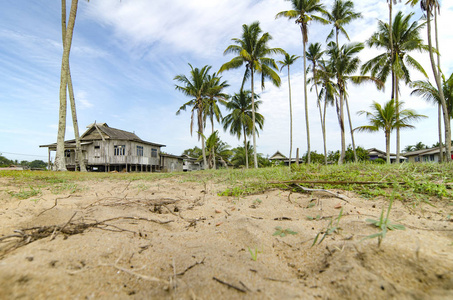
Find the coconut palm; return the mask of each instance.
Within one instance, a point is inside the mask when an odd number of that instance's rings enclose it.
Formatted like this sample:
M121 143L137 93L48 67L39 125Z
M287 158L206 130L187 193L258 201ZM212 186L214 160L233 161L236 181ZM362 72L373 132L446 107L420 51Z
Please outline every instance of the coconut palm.
M261 74L261 87L264 88L264 80L269 79L276 87L280 86L280 78L276 71L278 69L274 59L267 57L273 54L283 54L286 52L279 48L269 48L268 43L272 38L268 32L262 34L259 22L255 22L250 25L243 24L243 31L241 39L237 38L231 39L235 44L228 46L223 55L231 53L239 55L221 66L219 73L228 70L238 68L245 64L246 68L242 85L242 90L246 79L250 78L251 82L252 117L252 123L255 123L255 106L254 77L255 73ZM252 126L253 143L254 153L254 167L258 168L256 148L256 137L255 126Z
M289 101L290 121L290 144L289 163L289 168L291 168L292 147L293 131L292 107L291 94L290 70L290 66L298 59L301 57L300 56L292 55L287 54L289 53L285 53L285 59L281 61L278 61L281 67L280 70L281 72L283 68L287 67L288 75L289 97Z
M346 37L348 41L350 40L348 35L344 27L346 25L353 21L362 17L361 13L354 12L354 2L347 0L348 1L340 0L335 0L332 8L331 12L327 13L326 19L334 26L327 39L332 39L335 33L335 40L338 45L339 43L339 33L342 33Z
M253 151L253 149L248 140L246 147L239 147L232 149L233 155L231 159L231 163L236 167L241 167L246 166L247 162L251 159L250 155Z
M427 80L425 81L415 81L410 84L413 89L410 95L416 95L421 97L425 100L432 103L436 104L438 107L438 124L439 140L438 144L440 149L440 153L443 153L442 132L442 106L438 89L434 86ZM453 113L453 73L447 81L443 75L443 92L446 99L447 105L448 115L451 120ZM443 157L441 154L440 158L440 162L443 162Z
M245 90L241 90L240 92L235 94L226 105L226 109L232 112L223 118L224 130L229 130L230 134L237 136L239 140L243 134L244 138L244 150L247 152L248 148L246 147L247 143L247 137L253 134L253 127L255 127L255 132L258 133L257 128L262 129L264 122L264 117L258 112L259 106L262 102L259 100L254 101L254 110L253 110L252 103L251 91ZM248 152L245 157L246 158L245 165L247 169L249 165L248 158ZM253 120L253 111L254 111L255 118ZM258 99L259 95L255 95Z
M336 87L338 90L338 97L336 103L336 107L341 133L341 146L340 157L338 163L343 164L346 150L344 118L344 105L347 94L347 83L351 82L355 84L360 84L366 82L374 82L378 88L382 88L383 84L380 80L372 76L354 75L359 68L360 64L360 60L357 56L360 51L364 49L364 44L360 43L352 43L344 45L339 48L335 42L329 42L327 52L330 58L329 66L336 79ZM351 117L349 116L349 123L352 131Z
M420 36L420 30L424 25L417 22L409 22L414 13L405 16L400 11L395 17L393 23L392 36L392 47L390 47L390 25L383 22L379 21L378 29L366 43L371 47L375 47L379 49L384 49L385 52L377 56L364 64L362 68L362 73L370 72L372 76L376 76L384 82L390 73L392 76L392 97L397 105L399 100L399 83L401 79L407 84L411 81L410 76L409 67L410 67L420 72L427 77L425 70L409 53L416 51L420 52L429 50L427 46L423 44L423 40ZM400 137L399 130L397 127L397 162L399 158L400 148Z
M203 116L205 111L205 100L209 86L209 77L208 73L211 67L207 65L200 69L194 68L189 64L191 69L190 76L180 75L175 76L174 80L183 84L180 86L175 84L175 89L180 91L187 96L191 97L193 98L180 107L176 114L179 115L181 111L185 111L188 107L192 107L191 114L190 132L192 136L195 113L196 112L198 131L198 138L202 143L202 151L204 167L205 169L207 165L205 146L205 138L203 134L204 126L204 120Z
M437 0L408 0L407 3L414 5L419 2L422 10L426 13L427 21L427 32L429 52L430 60L436 84L439 92L439 96L442 108L444 118L445 134L446 154L447 162L451 162L451 127L450 120L448 116L448 110L447 101L442 88L441 73L440 58L438 38L437 18L437 14L440 13L440 2ZM432 44L431 21L434 14L435 39L437 51L437 66L434 57L434 48Z
M216 168L215 160L219 160L223 167L227 168L227 163L229 159L232 154L232 152L229 145L222 141L220 139L218 131L216 129L206 140L206 148L209 155L208 162L211 168Z
M366 132L375 132L383 130L385 134L386 148L386 159L387 163L390 163L390 133L397 128L416 128L410 124L412 121L416 121L422 118L426 118L426 116L417 114L415 111L408 109L401 110L400 107L404 104L401 102L396 106L394 98L388 102L383 107L378 103L374 101L371 107L372 111L361 111L357 113L360 115L365 114L368 119L370 124L358 127L354 130Z
M326 24L328 21L316 15L320 13L326 15L325 7L321 2L321 0L285 0L291 2L292 10L279 12L276 16L276 18L285 17L289 19L295 19L295 23L299 25L301 30L303 45L304 86L304 93L305 115L307 139L307 163L310 164L310 155L311 151L310 140L309 119L308 112L307 83L307 79L305 70L307 69L306 50L306 46L308 42L308 24L313 20Z
M221 77L217 76L215 72L213 75L208 75L207 81L208 83L205 102L204 109L204 122L206 125L206 120L209 115L211 123L212 131L212 135L214 132L214 119L220 123L222 118L222 115L219 107L217 103L224 105L226 105L226 101L229 96L221 91L229 86L226 81L221 82ZM214 160L213 168L216 169L216 161ZM211 149L214 150L214 148Z
M62 1L62 17L64 12L64 17L62 20L62 27L65 27L64 34L63 51L61 67L60 85L59 98L60 102L59 109L59 118L57 140L57 144L55 162L55 167L57 171L66 171L65 157L64 152L64 143L66 127L67 93L69 66L69 58L74 28L78 5L78 0L72 0L68 22L67 26L63 22L66 18L66 13L65 9L66 5L65 1Z
M319 96L318 87L319 82L317 73L319 65L321 62L322 57L325 51L322 51L320 43L309 44L308 50L306 54L307 59L311 65L307 68L307 72L311 71L313 77L307 81L313 81L315 89L317 101L317 105L319 110L321 124L323 135L324 148L324 152L325 164L327 164L326 142L325 127L325 120L323 116L321 105L321 100Z
M403 152L407 153L410 152L414 151L414 146L412 145L407 145L403 150Z

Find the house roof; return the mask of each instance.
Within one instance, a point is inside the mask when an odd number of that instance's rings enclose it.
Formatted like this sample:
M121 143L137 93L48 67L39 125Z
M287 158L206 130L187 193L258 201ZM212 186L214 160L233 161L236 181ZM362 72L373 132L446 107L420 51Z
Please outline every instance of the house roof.
M408 152L404 153L404 155L408 157L412 156L427 155L438 153L440 152L440 151L439 147L436 147L432 148L424 149ZM445 153L445 148L444 151Z
M269 160L282 160L289 159L286 156L281 153L282 152L277 151L276 153L269 158Z
M134 133L110 127L105 123L94 123L87 126L88 129L81 135L80 139L82 144L88 144L95 140L108 140L106 139L115 140L123 140L140 142L141 143L158 147L165 147L165 145L149 142L145 141L141 139ZM71 140L65 141L65 148L75 147L75 139ZM52 144L46 145L42 145L39 147L47 147L52 148L56 147L56 143Z

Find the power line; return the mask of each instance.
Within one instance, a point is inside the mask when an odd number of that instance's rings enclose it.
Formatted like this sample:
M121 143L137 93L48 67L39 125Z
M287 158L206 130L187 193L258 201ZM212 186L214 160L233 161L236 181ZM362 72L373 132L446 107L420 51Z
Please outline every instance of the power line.
M13 153L0 151L0 155L5 154L18 155L22 156L35 157L43 157L47 158L47 156L37 155L22 154L18 153Z

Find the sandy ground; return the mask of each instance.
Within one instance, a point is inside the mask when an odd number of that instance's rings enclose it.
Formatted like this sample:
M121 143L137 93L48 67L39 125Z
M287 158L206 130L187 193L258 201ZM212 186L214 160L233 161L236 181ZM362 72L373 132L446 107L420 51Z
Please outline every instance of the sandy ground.
M390 215L391 222L405 225L406 230L389 231L379 248L376 239L363 239L379 230L365 222L367 218L379 219L384 199L363 199L350 192L339 191L347 201L325 193L292 193L274 189L263 194L241 197L217 196L227 187L212 183L183 182L177 177L153 181L79 181L75 192L64 191L56 194L51 188L43 187L39 196L21 201L10 194L21 190L12 179L0 178L0 299L453 299L453 223L447 216L452 213L452 206L440 201L435 202L436 207L425 205L413 208L398 201ZM319 243L333 216L332 227L337 225L336 219L342 207L343 213L337 229ZM317 244L312 246L314 239L320 231Z

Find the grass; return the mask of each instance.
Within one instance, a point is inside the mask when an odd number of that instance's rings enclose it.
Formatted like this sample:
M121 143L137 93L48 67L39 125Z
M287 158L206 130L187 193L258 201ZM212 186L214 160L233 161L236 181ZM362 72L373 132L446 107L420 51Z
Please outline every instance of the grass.
M416 164L382 165L367 163L359 163L355 164L335 165L326 166L317 164L295 166L291 172L288 167L276 167L244 170L246 169L210 170L182 173L95 173L36 171L0 171L0 177L13 178L12 184L21 187L32 187L36 189L46 187L52 187L56 192L65 191L77 191L77 182L90 180L95 181L112 180L145 181L137 185L138 189L145 189L148 182L171 177L181 183L186 182L197 182L204 184L209 181L224 186L222 190L217 191L218 195L236 197L261 193L272 188L289 189L288 185L283 183L279 184L269 182L282 182L294 180L309 181L325 181L329 182L342 181L350 182L350 184L333 184L326 183L315 185L327 189L339 189L353 191L366 198L372 198L379 197L390 198L392 193L395 200L405 201L415 207L423 203L429 203L436 199L444 199L452 201L453 197L452 190L448 188L453 185L453 164L420 163ZM380 182L391 184L371 185L364 185L353 183L364 181Z

